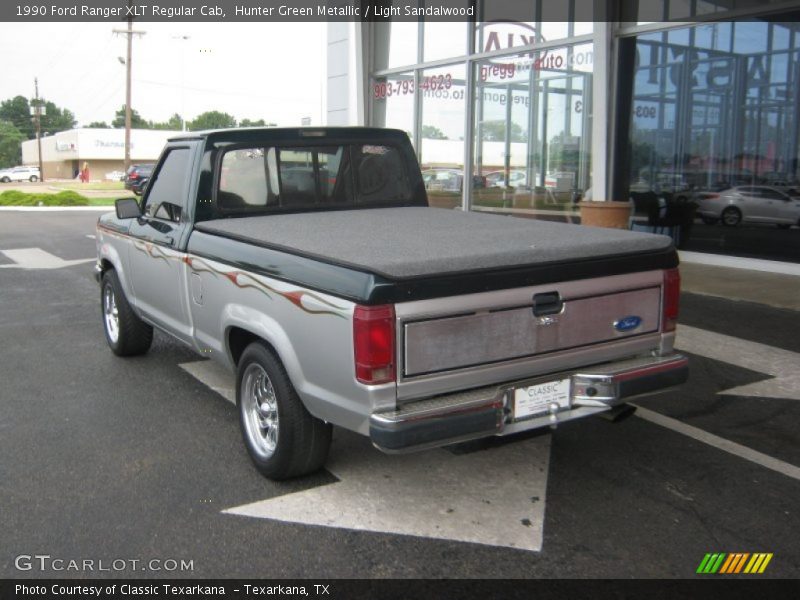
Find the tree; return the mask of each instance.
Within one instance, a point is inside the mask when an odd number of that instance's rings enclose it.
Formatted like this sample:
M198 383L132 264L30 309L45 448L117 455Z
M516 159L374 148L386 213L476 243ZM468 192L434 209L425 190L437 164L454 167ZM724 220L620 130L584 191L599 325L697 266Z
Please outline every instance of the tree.
M110 126L105 122L100 122L94 121L85 126L87 128L110 128Z
M238 123L238 127L262 127L266 126L265 119L253 120L247 119L245 118ZM270 124L270 126L274 126L274 124Z
M40 103L45 107L45 113L41 118L41 132L51 134L72 129L75 127L76 123L75 115L67 109L61 109L51 102L40 99Z
M21 95L0 103L0 120L8 121L28 139L34 139L36 135L35 123L31 114L31 102ZM44 109L41 119L41 132L50 134L71 129L75 126L75 116L70 110L60 108L52 102L40 99L39 103Z
M21 144L25 137L23 133L9 121L0 121L0 168L5 168L14 166L20 164L21 160Z
M491 121L484 121L481 126L482 128L482 139L485 141L504 141L506 133L506 124L505 120L495 120ZM518 123L511 123L510 138L510 142L527 142L527 134Z
M35 126L31 117L30 110L30 106L28 100L22 96L17 96L0 103L0 120L8 122L14 126L17 130L23 134L26 139L31 139L35 138Z
M445 133L438 128L434 126L428 125L422 125L421 133L421 137L425 139L436 139L443 140L448 139Z
M150 129L152 126L151 122L144 119L135 109L131 109L131 128L138 129ZM126 108L124 104L123 104L120 109L116 111L114 119L111 124L113 128L125 128L125 118Z
M232 115L216 111L209 111L199 115L192 121L188 123L188 129L191 131L210 129L215 129L232 128L236 127L236 120Z
M165 122L158 123L156 122L150 122L151 129L162 130L183 130L183 119L179 114L175 113Z

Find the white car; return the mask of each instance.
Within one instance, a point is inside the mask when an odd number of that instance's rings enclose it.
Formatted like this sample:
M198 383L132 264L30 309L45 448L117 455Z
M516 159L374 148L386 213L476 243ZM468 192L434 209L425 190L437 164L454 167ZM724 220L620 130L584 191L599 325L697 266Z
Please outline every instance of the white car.
M741 185L720 192L703 194L699 202L698 213L706 224L712 224L720 221L727 226L736 226L743 222L774 224L784 228L800 224L800 199L795 192L773 186L757 185Z
M0 182L7 183L14 181L28 181L35 182L40 179L40 170L36 167L31 167L19 166L8 169L0 170Z

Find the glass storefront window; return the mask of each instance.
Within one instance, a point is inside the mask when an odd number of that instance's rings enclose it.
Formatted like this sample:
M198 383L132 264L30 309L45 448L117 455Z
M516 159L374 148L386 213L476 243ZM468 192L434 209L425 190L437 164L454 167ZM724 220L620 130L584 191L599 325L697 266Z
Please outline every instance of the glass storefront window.
M472 204L475 209L508 212L522 216L568 219L574 212L574 203L590 185L590 100L593 57L591 44L520 54L480 61L476 65L475 132L474 173L482 178L481 185L473 189Z
M431 206L450 207L461 206L462 201L463 179L465 88L465 68L463 63L439 68L422 70L418 88L422 100L421 117L421 136L418 151L423 177Z
M779 4L784 0L738 0L734 2L727 0L622 0L621 21L639 24L662 21L689 20L695 17L707 15L719 15L734 9L739 10L751 8L756 9L768 8L769 4Z
M372 121L376 126L399 129L407 132L413 143L414 117L414 100L417 86L413 70L385 77L372 78L370 94L372 99L371 105L373 110Z
M699 231L681 241L685 248L700 251L766 256L762 238L745 230L766 225L789 227L800 222L800 203L790 199L800 185L800 115L796 109L800 98L800 49L794 41L798 23L744 21L700 26L639 36L636 41L637 57L631 109L628 181L632 199L643 204L649 197L660 198L665 214L682 206L697 210ZM734 235L718 223L744 226ZM693 223L687 208L682 214L683 226Z

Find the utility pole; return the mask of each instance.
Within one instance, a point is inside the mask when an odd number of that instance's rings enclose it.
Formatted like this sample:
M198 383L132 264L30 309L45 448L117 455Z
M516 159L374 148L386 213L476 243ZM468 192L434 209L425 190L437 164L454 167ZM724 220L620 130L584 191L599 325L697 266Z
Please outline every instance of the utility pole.
M38 78L35 78L35 96L34 117L36 129L36 133L38 152L38 160L40 181L44 181L44 175L42 155L41 136L41 121L42 107L39 99L38 84Z
M132 25L133 17L127 17L127 30L113 29L114 33L118 35L127 35L127 41L126 76L125 126L125 146L124 169L126 173L130 166L130 144L131 122L131 94L132 58L132 39L134 35L144 36L145 32L133 30ZM129 8L131 4L129 0L128 4Z

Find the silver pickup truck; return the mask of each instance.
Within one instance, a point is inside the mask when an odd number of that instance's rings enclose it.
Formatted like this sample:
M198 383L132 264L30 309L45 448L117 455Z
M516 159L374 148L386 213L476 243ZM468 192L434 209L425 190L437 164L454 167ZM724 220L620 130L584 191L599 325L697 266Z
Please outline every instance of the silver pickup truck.
M100 284L105 337L113 352L124 357L148 351L155 327L235 371L237 404L245 446L256 467L269 478L287 478L311 472L325 464L333 424L366 435L385 453L418 450L480 437L512 434L602 412L624 411L626 399L683 384L688 374L686 358L673 352L679 293L677 254L669 237L434 208L429 207L418 163L405 132L364 128L226 130L183 135L169 141L141 200L124 199L98 221L96 275Z

